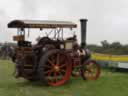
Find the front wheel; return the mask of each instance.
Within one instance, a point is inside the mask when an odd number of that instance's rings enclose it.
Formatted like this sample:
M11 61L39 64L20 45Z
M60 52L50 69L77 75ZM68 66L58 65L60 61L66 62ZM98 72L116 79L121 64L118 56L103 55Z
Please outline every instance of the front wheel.
M86 80L94 80L98 79L98 78L100 75L100 67L98 63L97 65L97 62L93 60L87 60L89 61L84 61L84 62L81 68L81 74L83 79Z

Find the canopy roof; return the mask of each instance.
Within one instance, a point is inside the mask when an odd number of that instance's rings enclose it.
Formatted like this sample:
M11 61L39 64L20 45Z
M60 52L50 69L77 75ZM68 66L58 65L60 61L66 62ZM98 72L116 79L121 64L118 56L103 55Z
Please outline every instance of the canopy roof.
M8 25L9 28L74 28L78 26L74 23L69 21L55 21L41 20L14 20L8 23Z

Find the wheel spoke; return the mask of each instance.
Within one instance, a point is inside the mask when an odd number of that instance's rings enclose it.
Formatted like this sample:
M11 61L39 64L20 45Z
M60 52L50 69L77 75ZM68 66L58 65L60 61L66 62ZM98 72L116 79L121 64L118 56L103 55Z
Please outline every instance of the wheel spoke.
M56 65L59 65L60 62L59 61L60 57L59 59L60 55L61 54L57 54L56 63Z
M86 65L86 69L89 70L90 70L90 66L88 65Z
M58 67L62 68L66 66L66 65L67 64L63 64Z
M92 78L96 75L92 72L90 73L91 77Z
M61 76L63 76L63 73L60 71L57 73Z
M62 55L59 61L60 64L66 61L64 61L65 59L65 57L63 56Z
M57 74L58 73L54 72L54 81L57 82Z
M86 72L84 73L85 77L88 77L89 73L88 71L84 71Z
M48 74L53 72L53 70L51 69L46 71L45 70L44 74Z
M89 66L92 67L95 65L92 63L90 63Z
M96 76L97 72L97 69L95 68L94 67L92 72L93 76Z
M95 64L91 63L86 66L86 70L90 71L88 72L93 72L94 70L94 65Z
M48 58L48 62L52 65L52 67L56 65L49 59Z
M93 69L95 69L93 65L89 66L91 68L87 69L86 69L85 73L85 77L87 77L89 79L93 79L91 78L95 77L95 70Z
M63 69L59 70L64 73L65 73L65 70Z
M54 65L56 63L55 60L55 56L54 55L49 58L53 61Z
M48 74L48 76L51 76L53 72L53 70L51 70Z
M87 68L86 67L85 71L91 72L91 70Z

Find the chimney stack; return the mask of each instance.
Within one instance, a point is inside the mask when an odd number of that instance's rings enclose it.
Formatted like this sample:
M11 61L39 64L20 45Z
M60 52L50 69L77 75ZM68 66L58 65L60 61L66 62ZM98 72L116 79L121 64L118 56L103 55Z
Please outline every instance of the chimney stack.
M86 46L86 33L87 27L86 29L87 23L88 20L86 19L80 19L81 27L81 48L83 48L83 50Z

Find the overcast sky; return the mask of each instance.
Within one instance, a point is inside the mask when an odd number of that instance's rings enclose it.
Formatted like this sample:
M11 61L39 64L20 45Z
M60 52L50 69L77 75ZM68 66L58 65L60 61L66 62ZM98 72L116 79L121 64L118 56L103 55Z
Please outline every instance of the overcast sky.
M0 0L0 42L11 41L12 41L12 37L16 32L14 29L12 33L12 29L7 29L7 23L14 19L26 19L49 20L69 20L74 22L78 24L79 25L79 19L82 18L86 18L88 19L87 32L87 42L93 44L99 44L103 40L108 40L109 42L118 41L119 41L124 44L128 44L128 0ZM41 32L37 33L39 34L35 33L30 34L30 38L28 38L32 40L34 38L39 36ZM79 26L76 34L77 32L78 38L80 41L80 31Z

